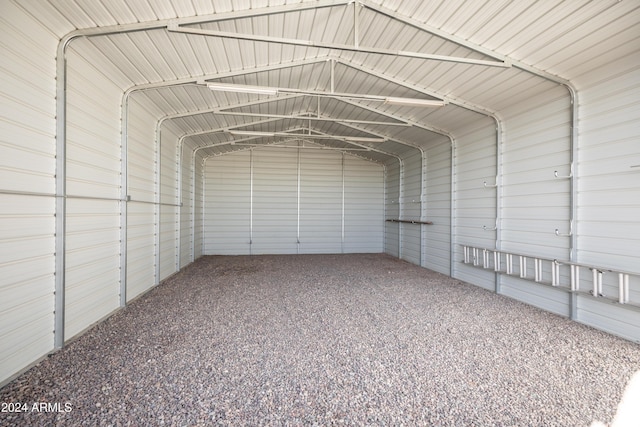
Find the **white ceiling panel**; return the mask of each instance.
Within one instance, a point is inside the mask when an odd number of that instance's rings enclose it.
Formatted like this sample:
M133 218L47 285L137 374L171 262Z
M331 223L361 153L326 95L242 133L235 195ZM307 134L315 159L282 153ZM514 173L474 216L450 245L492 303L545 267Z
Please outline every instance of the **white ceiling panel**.
M40 0L5 0L14 2L60 38L74 30L101 28L109 33L78 38L69 43L73 52L83 57L124 90L142 85L147 89L139 95L163 116L190 114L170 121L185 134L260 120L272 120L252 127L280 132L297 127L305 121L271 116L295 116L309 113L334 118L336 122L314 120L311 128L321 132L349 135L367 131L421 144L441 137L427 129L451 132L460 124L486 119L487 113L510 111L514 105L559 86L539 75L570 82L577 87L598 78L602 70L622 62L640 63L640 5L636 0L548 0L526 1L494 0L363 0L353 3L325 0ZM306 95L285 100L249 94L211 91L195 82L202 79L242 84L330 92L332 80L336 92L419 98L441 98L450 102L443 108L421 108L390 105L369 101L347 101L321 97L318 111L318 97ZM361 123L350 128L337 120L354 120L389 122L404 120L413 126L405 127ZM264 117L221 115L207 110L238 105L235 111L260 115ZM489 61L498 66L503 58L514 63L513 68L462 63L468 59ZM184 30L227 31L227 37L180 32ZM459 58L446 61L408 57L428 54ZM192 137L201 145L222 135ZM232 150L228 145L211 149L211 153ZM402 144L387 142L387 148L397 151ZM268 102L245 107L241 106L265 98ZM359 46L352 46L357 32ZM263 37L288 39L267 41ZM357 7L357 31L354 16Z

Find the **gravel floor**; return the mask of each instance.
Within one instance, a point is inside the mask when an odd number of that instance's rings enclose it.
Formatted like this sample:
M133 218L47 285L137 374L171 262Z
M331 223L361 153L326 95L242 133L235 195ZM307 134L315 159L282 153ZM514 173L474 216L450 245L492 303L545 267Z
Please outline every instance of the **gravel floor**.
M0 413L0 425L295 425L588 426L594 420L610 423L627 381L640 366L640 346L388 256L378 254L229 257L204 257L42 362L0 390L0 403L20 402L30 405L27 413ZM51 403L55 412L33 412L32 403Z

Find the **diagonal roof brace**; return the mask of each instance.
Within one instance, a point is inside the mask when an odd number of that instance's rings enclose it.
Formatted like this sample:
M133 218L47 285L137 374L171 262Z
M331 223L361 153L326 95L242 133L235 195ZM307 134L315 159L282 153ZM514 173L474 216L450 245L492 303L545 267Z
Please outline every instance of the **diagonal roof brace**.
M260 42L275 43L319 48L354 52L405 57L428 60L433 60L488 66L508 68L511 67L511 63L504 60L488 60L432 54L425 53L379 48L343 44L313 41L309 40L279 37L265 36L224 31L200 29L201 28L184 27L174 20L169 22L167 26L168 31L173 32L205 36L210 36Z

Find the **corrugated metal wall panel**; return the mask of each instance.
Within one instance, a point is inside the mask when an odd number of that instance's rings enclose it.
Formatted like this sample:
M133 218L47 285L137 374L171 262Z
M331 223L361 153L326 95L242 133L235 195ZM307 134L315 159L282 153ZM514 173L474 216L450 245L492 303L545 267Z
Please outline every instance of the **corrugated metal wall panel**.
M66 262L65 309L65 339L70 339L107 315L119 307L120 281L120 203L116 201L98 200L68 199L67 204Z
M199 152L196 154L195 171L194 222L194 255L196 259L200 257L204 254L204 174L204 160Z
M133 202L129 202L127 209L127 291L126 295L128 301L139 295L154 285L156 281L155 256L156 249L155 242L155 237L157 216L156 207L152 204Z
M54 232L54 199L45 197L29 197L21 195L0 195L0 253L2 257L0 264L0 383L53 348L54 274L54 255L55 251Z
M127 138L128 136L127 151L128 194L132 201L128 202L127 215L127 289L126 296L127 302L150 288L157 283L156 270L156 236L159 210L156 204L158 200L157 148L155 140L155 116L140 103L134 95L129 101Z
M180 268L184 267L194 260L193 246L194 242L194 218L192 214L194 207L194 193L195 189L193 179L193 157L192 155L194 147L185 141L181 147L182 153L181 172L180 221L180 260L179 264Z
M578 250L577 257L579 262L640 273L638 258L640 250L640 159L639 124L638 120L640 109L640 83L637 66L640 55L637 50L635 54L612 62L584 80L589 85L580 91L580 133L578 157L578 219L577 234ZM638 341L640 336L640 314L621 307L585 297L578 300L578 320L612 333ZM640 290L640 282L631 280L630 295L636 295ZM611 275L605 274L605 281L611 280ZM605 294L612 293L605 285Z
M58 40L36 20L26 15L11 2L4 2L0 19L0 75L0 163L0 191L53 194L55 190L55 49ZM53 197L0 194L0 384L53 349L54 343L55 201Z
M180 225L178 183L177 165L178 161L178 137L172 129L165 127L161 133L160 144L160 223L160 281L176 272L179 264L179 229Z
M297 148L271 149L265 148L207 159L205 184L206 200L205 219L206 229L205 238L207 254L285 253L290 254L303 253L379 252L383 250L383 173L381 165L350 156L339 153L300 149L300 158ZM248 247L253 222L253 248ZM299 217L300 245L297 245L298 213ZM300 168L300 185L298 194L298 164ZM253 185L251 185L251 170L253 170ZM343 192L343 166L344 170L344 196ZM342 217L344 197L344 223Z
M253 155L253 235L252 254L289 254L297 252L297 149L279 149L265 150L255 149Z
M160 282L177 271L178 253L178 235L177 231L178 223L178 207L169 205L160 205Z
M366 161L352 156L344 155L345 194L345 235L343 248L345 253L380 253L384 250L384 168L379 164Z
M578 258L580 262L639 272L637 256L640 251L640 194L640 152L638 115L640 110L640 89L637 69L616 70L617 74L611 79L604 80L585 90L581 98L581 127L578 171L580 175L578 182L579 197L578 216ZM626 103L613 106L607 103L623 95Z
M451 144L448 140L441 143L430 145L426 150L426 184L425 219L434 223L424 227L423 240L423 257L422 266L449 275L451 271L451 153Z
M501 275L501 293L512 298L543 309L562 316L569 316L570 311L569 304L569 298L566 289L560 289L550 286L536 283L530 280L523 280L516 277ZM543 275L550 278L552 272L544 270ZM568 279L563 279L565 283L568 283Z
M402 191L400 199L402 216L402 220L420 220L423 205L421 200L423 180L422 171L422 156L420 151L414 150L413 154L404 158L404 169ZM423 226L419 224L399 223L399 228L402 235L401 239L402 245L401 254L401 258L412 263L420 265L421 263L422 230Z
M331 151L324 152L315 150L302 150L300 152L300 238L299 253L339 253L343 252L342 243L343 176L342 153Z
M204 255L218 254L225 255L247 255L251 253L250 243L251 235L251 158L252 154L249 150L219 157L211 157L206 160L204 171L205 177L204 192Z
M70 197L67 201L65 311L65 339L70 339L107 315L119 306L120 280L120 170L120 117L121 89L117 87L95 67L76 55L72 49L68 52L67 127L67 192Z
M400 213L400 205L399 201L400 197L400 166L398 160L392 160L386 164L384 184L385 192L385 220L399 219ZM384 244L384 251L393 256L400 257L400 244L399 223L385 221Z
M454 256L454 277L488 289L495 289L495 276L493 272L486 271L462 264L463 256L461 244L470 244L482 247L495 248L496 232L489 230L495 227L496 215L496 188L484 188L484 181L489 185L494 185L496 178L496 133L495 124L486 120L461 129L456 134L456 150L454 158L455 165L454 198L455 219L454 226L455 251Z
M571 154L570 138L571 124L571 106L569 94L565 88L557 87L538 94L522 105L515 107L506 118L508 133L502 152L502 195L501 248L506 251L566 260L570 258L570 238L555 236L556 228L562 233L569 233L571 213L570 179L554 177L555 170L561 176L569 175ZM500 275L501 292L506 295L557 314L566 315L570 313L569 299L566 292L505 275Z
M640 342L640 312L619 307L614 303L608 303L586 296L578 296L578 307L577 320L583 323L636 342Z

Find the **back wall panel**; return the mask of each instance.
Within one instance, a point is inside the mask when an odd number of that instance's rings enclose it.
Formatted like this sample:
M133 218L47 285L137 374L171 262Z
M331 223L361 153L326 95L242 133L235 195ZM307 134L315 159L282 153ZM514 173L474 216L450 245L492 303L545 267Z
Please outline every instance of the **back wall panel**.
M205 254L270 254L382 252L384 211L383 168L379 164L334 152L292 148L255 149L207 159L205 169Z

